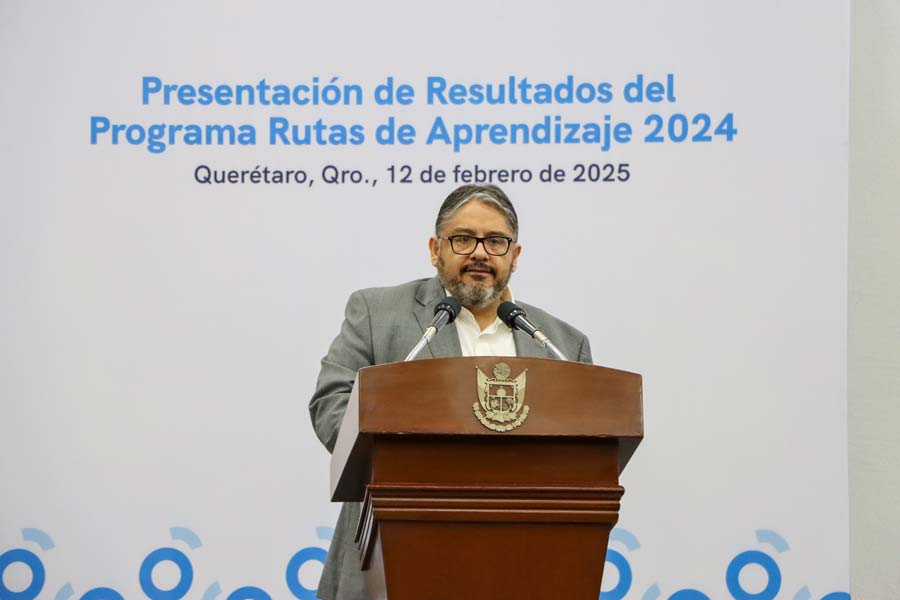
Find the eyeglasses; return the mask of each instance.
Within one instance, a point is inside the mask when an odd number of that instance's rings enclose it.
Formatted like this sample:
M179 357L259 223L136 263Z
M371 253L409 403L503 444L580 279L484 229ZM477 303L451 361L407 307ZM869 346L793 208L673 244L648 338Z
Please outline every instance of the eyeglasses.
M451 248L454 253L460 255L469 255L473 253L479 243L482 243L484 249L487 254L495 256L502 256L507 254L510 248L511 243L516 241L511 238L498 236L482 237L477 237L469 235L452 235L454 236L442 237L438 239L445 239L450 241Z

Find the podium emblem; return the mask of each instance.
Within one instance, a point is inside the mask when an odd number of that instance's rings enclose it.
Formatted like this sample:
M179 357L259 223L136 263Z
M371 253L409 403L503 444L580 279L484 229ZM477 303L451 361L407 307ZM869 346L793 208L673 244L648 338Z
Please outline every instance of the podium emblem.
M508 364L501 362L494 366L492 371L493 377L489 377L476 366L477 376L477 388L479 401L473 404L473 409L478 420L486 427L494 431L501 432L509 431L521 425L527 417L530 408L524 404L526 384L526 368L514 379L509 378L511 370Z

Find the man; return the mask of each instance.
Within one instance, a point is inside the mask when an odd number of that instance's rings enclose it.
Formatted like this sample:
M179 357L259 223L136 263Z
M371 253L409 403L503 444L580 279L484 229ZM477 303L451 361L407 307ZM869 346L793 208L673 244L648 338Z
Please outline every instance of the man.
M437 277L386 288L375 288L354 292L348 302L341 331L323 360L316 390L310 403L310 412L316 434L329 451L333 450L357 370L372 365L402 361L421 336L432 318L436 304L448 294L457 298L463 306L456 320L439 332L419 358L489 355L551 358L548 353L523 332L510 330L496 315L497 307L504 301L513 300L507 284L516 267L522 248L518 241L518 217L512 204L502 190L495 186L466 185L454 190L445 200L438 213L434 235L428 241L432 265L436 267ZM368 598L357 552L353 540L359 513L359 504L351 503L343 505L317 594L324 600L360 600ZM573 327L532 306L520 303L528 315L569 358L591 364L588 339Z

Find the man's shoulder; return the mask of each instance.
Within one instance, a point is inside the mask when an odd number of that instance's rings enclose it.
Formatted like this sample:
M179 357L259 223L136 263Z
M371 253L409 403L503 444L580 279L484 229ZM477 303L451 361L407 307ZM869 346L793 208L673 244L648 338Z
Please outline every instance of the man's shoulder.
M578 339L586 337L580 330L563 320L538 307L524 302L519 302L520 306L525 310L527 316L535 325L544 329L546 334L548 329L554 330L567 336Z
M592 360L589 341L586 335L568 323L535 306L523 302L519 304L525 310L531 322L540 329L564 351L570 359L585 363L592 364Z
M392 286L364 288L352 293L350 299L350 304L363 303L370 310L390 309L394 311L406 309L414 309L420 305L424 305L436 298L443 297L443 289L439 281L435 278L423 278Z
M427 286L433 282L435 278L431 277L412 280L401 284L389 286L383 286L364 288L356 291L366 297L397 296L415 295L423 286Z

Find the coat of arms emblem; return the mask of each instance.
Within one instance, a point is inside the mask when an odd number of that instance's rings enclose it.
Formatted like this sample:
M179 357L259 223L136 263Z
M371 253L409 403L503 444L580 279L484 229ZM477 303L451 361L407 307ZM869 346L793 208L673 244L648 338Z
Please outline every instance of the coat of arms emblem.
M473 404L473 409L479 421L486 427L492 430L500 432L509 431L521 425L527 417L530 408L524 404L527 369L522 371L514 380L509 378L511 370L508 364L501 362L494 366L492 378L476 367L477 375L477 388L479 401Z

